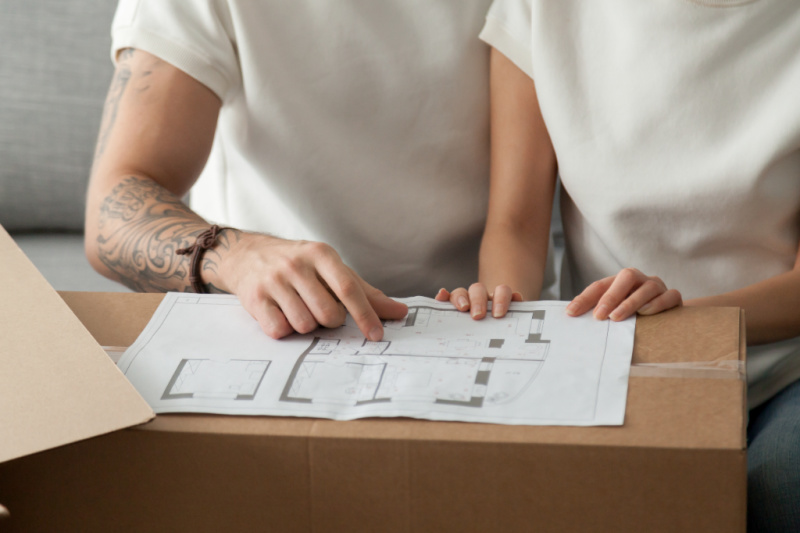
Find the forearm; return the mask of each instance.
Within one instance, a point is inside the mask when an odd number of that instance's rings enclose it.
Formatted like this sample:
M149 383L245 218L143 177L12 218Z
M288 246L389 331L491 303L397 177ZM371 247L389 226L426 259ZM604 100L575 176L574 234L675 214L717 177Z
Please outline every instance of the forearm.
M145 292L190 291L191 255L177 255L176 250L192 245L199 234L208 229L209 223L189 209L177 196L148 178L132 175L119 179L104 199L96 205L90 205L87 213L86 240L87 256L95 269L107 277L117 280L134 290ZM225 230L218 236L214 246L203 254L199 271L208 292L228 292L226 285L219 276L220 259L240 237L238 230Z
M685 301L686 306L733 306L742 308L745 312L747 341L749 345L763 344L800 336L800 269L796 268L785 273L728 293Z
M538 300L542 288L547 250L547 239L540 236L533 236L499 224L487 226L481 245L479 265L480 265L479 277L481 282L490 289L502 284L510 286L513 291L521 293L524 300Z
M497 50L492 50L491 66L491 179L487 221L481 246L479 280L491 291L500 285L507 285L527 299L538 299L541 291L548 243L550 219L556 180L557 166L556 156L539 107L537 94L532 79Z

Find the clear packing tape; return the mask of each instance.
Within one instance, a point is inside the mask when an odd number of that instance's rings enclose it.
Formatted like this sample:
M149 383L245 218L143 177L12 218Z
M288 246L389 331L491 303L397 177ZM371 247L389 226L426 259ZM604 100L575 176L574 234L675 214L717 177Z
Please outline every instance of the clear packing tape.
M667 363L637 363L631 365L630 377L680 378L711 379L736 379L744 381L746 377L744 362L739 360L723 360L721 361L687 362Z

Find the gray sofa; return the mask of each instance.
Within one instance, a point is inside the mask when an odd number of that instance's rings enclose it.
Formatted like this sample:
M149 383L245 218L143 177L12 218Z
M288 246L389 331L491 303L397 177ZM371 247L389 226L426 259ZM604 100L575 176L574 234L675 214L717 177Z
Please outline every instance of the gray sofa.
M114 69L109 58L111 24L117 0L3 0L0 4L0 222L57 290L128 291L125 287L102 277L91 268L83 253L82 230L86 188L105 95Z

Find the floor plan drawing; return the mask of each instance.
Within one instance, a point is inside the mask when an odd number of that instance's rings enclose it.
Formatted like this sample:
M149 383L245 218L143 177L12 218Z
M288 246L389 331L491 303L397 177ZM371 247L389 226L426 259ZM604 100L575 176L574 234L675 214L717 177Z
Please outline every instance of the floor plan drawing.
M369 403L398 401L407 402L428 402L481 408L485 402L498 404L510 401L534 381L548 352L550 341L541 338L547 311L541 310L511 312L504 322L489 320L474 323L473 327L457 335L441 335L449 329L459 329L465 314L455 310L443 310L428 306L413 306L404 320L385 322L385 328L398 332L392 341L371 342L354 334L352 339L314 337L312 344L300 357L281 396L281 401L308 403L336 403L346 405L363 405ZM429 336L424 343L419 338L435 330L440 336Z
M136 342L123 355L117 364L157 413L180 412L318 417L345 420L367 417L403 416L439 420L541 425L619 425L624 419L635 319L618 322L596 320L589 315L571 318L565 313L566 302L514 302L505 317L474 320L448 303L420 297L401 299L410 309L402 320L385 321L382 341L367 341L349 314L341 328L320 328L306 335L294 334L278 341L268 337L233 295L184 295L168 293Z
M385 328L425 337L433 332L440 332L440 343L430 354L474 353L476 349L481 350L485 348L499 349L491 355L501 354L508 356L515 355L542 360L546 357L550 341L541 339L546 316L546 310L516 311L509 312L502 321L492 320L473 321L468 330L463 331L462 336L452 337L446 333L463 329L464 313L453 309L444 310L429 306L411 306L406 318L398 321L384 322Z
M182 359L178 365L162 396L164 400L192 398L213 398L243 400L253 401L271 361L237 360L219 361L199 359Z

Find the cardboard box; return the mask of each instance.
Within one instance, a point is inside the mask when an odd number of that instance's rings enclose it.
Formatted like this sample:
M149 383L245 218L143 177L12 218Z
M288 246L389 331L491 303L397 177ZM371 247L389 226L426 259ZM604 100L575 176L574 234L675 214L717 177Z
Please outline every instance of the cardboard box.
M0 304L3 371L0 376L3 432L0 449L0 499L12 515L0 523L0 531L384 531L388 532L467 531L649 531L746 531L745 387L740 370L744 360L743 318L737 308L681 309L638 320L625 426L621 427L536 427L434 422L408 419L370 419L347 422L326 420L202 415L161 415L147 424L114 432L114 428L133 425L150 418L98 345L126 346L133 342L157 306L162 296L137 294L62 293L63 302L16 253L0 231L0 282L6 295ZM35 368L17 364L32 359L41 359ZM46 402L38 393L48 391Z

